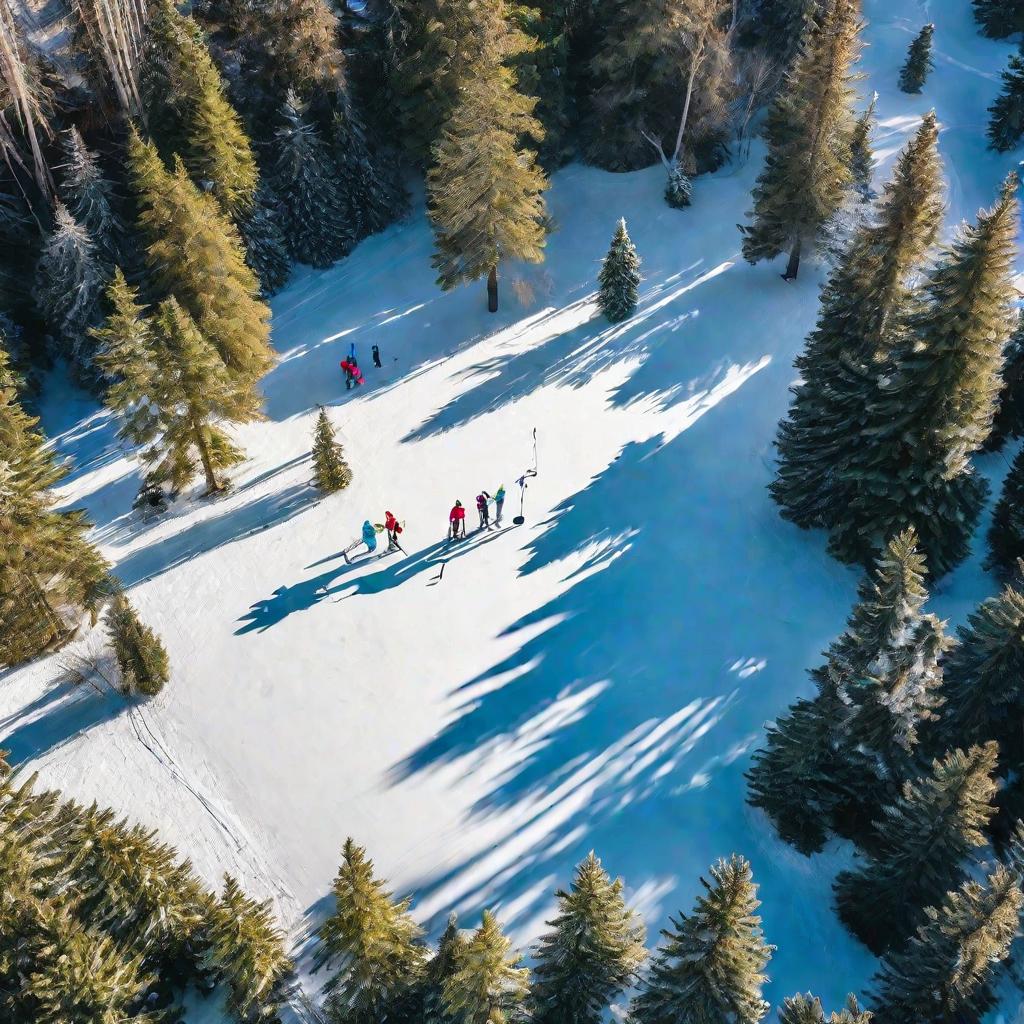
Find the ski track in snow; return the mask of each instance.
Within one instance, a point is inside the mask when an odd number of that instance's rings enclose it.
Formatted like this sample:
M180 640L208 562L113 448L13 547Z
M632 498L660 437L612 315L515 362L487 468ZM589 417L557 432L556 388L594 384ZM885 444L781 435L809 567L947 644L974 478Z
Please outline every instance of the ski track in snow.
M76 466L62 495L91 514L97 539L168 648L175 676L158 700L134 707L100 687L69 685L63 668L96 657L101 638L90 633L62 653L0 675L0 747L71 797L108 804L172 841L212 885L229 870L255 895L272 898L299 956L305 992L314 994L322 979L307 976L309 934L326 912L341 844L349 834L365 845L397 892L415 891L415 915L434 936L454 908L468 927L492 905L521 945L534 941L573 867L592 847L625 882L654 943L669 914L688 909L711 862L736 850L753 860L767 939L779 946L769 967L769 999L811 989L836 1009L850 990L868 998L875 960L846 935L831 909L831 879L852 857L842 842L810 861L778 841L764 817L744 804L743 772L767 722L810 687L805 673L845 623L858 575L826 556L823 537L784 524L767 496L776 423L786 409L794 359L815 316L823 270L806 263L798 283L783 286L774 267L743 264L735 224L744 220L763 150L749 160L695 181L694 207L678 212L663 205L661 169L614 176L574 164L555 175L549 201L556 227L544 266L507 269L499 315L485 313L483 284L442 295L432 282L430 233L421 209L325 273L302 269L272 304L279 363L265 380L268 420L236 431L250 459L236 471L233 491L213 501L181 501L163 519L142 522L130 513L140 468L118 444L108 415L55 376L45 396L44 426ZM968 4L868 0L863 95L878 89L877 173L882 180L924 111L936 107L949 191L948 228L991 202L1001 178L1023 156L985 151L983 131L1011 46L977 36ZM596 274L618 217L624 215L644 263L640 308L628 323L608 326L595 311ZM318 402L327 406L356 477L348 490L322 500L310 486L309 445ZM954 625L995 588L976 553L934 593L933 607ZM388 507L406 522L403 554L345 565L339 552ZM445 543L448 508L461 497L473 524L475 494L506 486L505 527ZM921 97L899 94L895 83L910 39L927 17L936 22L936 68ZM366 369L366 386L346 394L337 365L352 341L365 357L379 343L384 369ZM538 428L538 473L525 492L525 525L511 525L521 499L514 481L534 463L532 428ZM993 1023L1019 1021L1019 995L1007 987ZM189 1024L222 1024L217 1005L189 1003ZM979 461L997 488L1008 461L999 454Z

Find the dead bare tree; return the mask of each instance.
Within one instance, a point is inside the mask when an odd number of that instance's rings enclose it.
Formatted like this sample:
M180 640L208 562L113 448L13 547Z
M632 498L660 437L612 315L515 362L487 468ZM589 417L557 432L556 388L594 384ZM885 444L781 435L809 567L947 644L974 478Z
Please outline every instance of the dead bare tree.
M763 48L759 47L745 52L739 64L738 75L741 103L735 119L735 131L738 148L742 157L746 158L749 154L751 140L749 134L750 124L762 98L773 90L780 76L780 66Z
M140 0L73 0L73 8L87 45L106 67L117 100L123 112L133 116L142 110L138 80L143 44L142 34L146 15L145 5Z

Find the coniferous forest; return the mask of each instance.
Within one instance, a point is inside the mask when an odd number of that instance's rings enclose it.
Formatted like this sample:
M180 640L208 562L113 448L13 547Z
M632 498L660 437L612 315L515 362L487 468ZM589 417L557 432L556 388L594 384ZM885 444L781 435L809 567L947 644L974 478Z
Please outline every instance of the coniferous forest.
M1021 998L1024 865L1024 380L1019 168L1024 137L1024 8L1018 0L947 0L954 12L853 0L0 0L0 1019L15 1024L186 1024L209 1012L245 1024L980 1024Z

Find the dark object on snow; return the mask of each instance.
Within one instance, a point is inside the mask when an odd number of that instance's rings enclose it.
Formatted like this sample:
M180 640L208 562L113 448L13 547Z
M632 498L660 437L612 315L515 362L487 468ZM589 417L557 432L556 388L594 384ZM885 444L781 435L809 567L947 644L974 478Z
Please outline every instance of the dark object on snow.
M382 368L382 364L378 345L374 344L371 351L373 363L376 368Z

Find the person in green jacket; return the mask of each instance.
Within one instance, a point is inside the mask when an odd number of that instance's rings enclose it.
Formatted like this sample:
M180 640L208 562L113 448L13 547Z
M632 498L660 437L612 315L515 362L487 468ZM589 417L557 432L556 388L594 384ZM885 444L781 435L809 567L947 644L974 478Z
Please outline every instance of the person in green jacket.
M494 495L495 507L495 525L501 525L503 505L505 498L505 490L503 485L500 485Z

